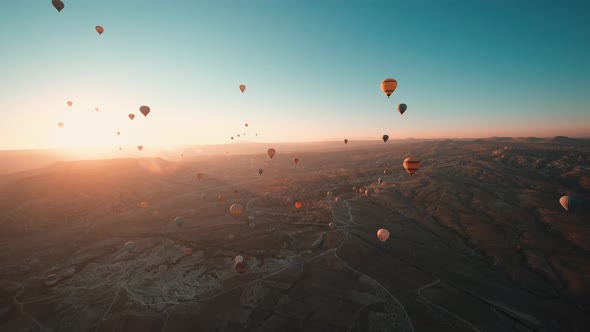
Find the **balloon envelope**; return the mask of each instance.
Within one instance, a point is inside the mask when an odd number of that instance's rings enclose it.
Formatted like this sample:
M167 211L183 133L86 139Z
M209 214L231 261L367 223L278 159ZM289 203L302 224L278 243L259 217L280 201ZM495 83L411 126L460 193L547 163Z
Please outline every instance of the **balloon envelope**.
M65 5L64 4L61 0L52 0L52 4L56 9L59 12L64 9Z
M120 131L118 131L116 133L118 137L120 135Z
M344 139L344 143L347 144L349 140L348 139Z
M240 91L243 93L245 91L246 87L246 86L242 84L242 85L239 86Z
M389 98L390 96L395 90L397 86L397 82L395 79L391 78L385 78L381 83L381 89L388 97Z
M271 159L273 158L276 153L276 150L273 148L269 148L267 152Z
M104 28L101 26L96 26L95 28L96 30L99 34L100 35L104 32Z
M412 175L415 173L416 173L420 166L420 162L418 159L411 157L407 157L403 162L403 166L410 175Z
M299 160L299 158L294 158L293 160L295 164L298 164Z
M222 202L226 202L224 201L226 200L224 195L220 194L219 196L218 194L218 201Z
M398 112L403 115L403 114L407 109L407 105L402 103L397 106Z
M135 115L133 114L128 114L128 116L132 121L134 119Z
M71 101L67 101L67 104L70 108L73 104L73 102Z
M59 122L58 125L61 129L64 125L63 122Z
M139 109L142 114L146 117L147 117L147 116L150 112L150 108L147 106L141 106Z
M184 223L185 221L183 217L179 216L175 218L174 221L178 226L179 227L181 227Z
M566 211L571 212L575 211L579 207L580 203L581 203L579 198L578 197L570 196L562 196L559 201L561 205Z
M389 231L385 229L379 229L377 232L377 236L379 240L383 242L387 241L390 235Z
M260 168L258 171L259 175L262 175L263 171L264 170Z
M140 145L137 147L139 151L142 151L143 147L144 146Z
M386 134L382 136L383 141L386 142L387 142L389 138L390 137Z
M125 250L130 252L131 251L135 249L136 248L136 244L135 243L130 241L131 242L126 242L124 246L124 248Z
M295 207L298 209L302 207L302 203L298 201L295 203Z
M234 264L240 262L244 261L244 257L240 255L239 255L235 257L234 260Z
M237 203L230 206L230 211L231 215L237 218L243 213L243 209L244 210L242 205Z

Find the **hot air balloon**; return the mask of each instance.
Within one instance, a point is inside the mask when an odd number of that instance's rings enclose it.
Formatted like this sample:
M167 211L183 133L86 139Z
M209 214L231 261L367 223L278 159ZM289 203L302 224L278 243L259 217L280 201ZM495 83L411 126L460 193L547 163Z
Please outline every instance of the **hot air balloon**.
M135 243L130 241L131 242L126 242L124 246L124 249L129 252L133 251L136 247L136 244Z
M407 157L403 162L403 166L410 175L412 175L415 173L416 173L420 166L420 162L418 159L411 157Z
M116 134L118 136L120 136L120 131L117 131Z
M336 224L334 222L330 222L329 225L330 228L332 229L336 229Z
M243 261L236 262L234 266L236 271L241 274L246 273L248 269L248 265L245 261L241 260Z
M44 284L49 286L54 284L59 280L59 276L56 274L52 274L47 276L46 276L44 280Z
M248 123L245 123L245 127L248 127Z
M61 128L63 128L64 125L63 122L58 122L58 126Z
M240 204L234 204L230 206L230 211L231 215L238 219L239 217L243 212L243 206Z
M139 151L142 151L143 147L144 146L140 145L137 147Z
M302 203L298 201L296 202L295 203L295 208L300 209L302 207Z
M271 159L273 158L276 153L276 150L273 148L269 148L267 152Z
M243 94L246 88L246 86L242 84L242 85L239 86L239 90L240 89Z
M235 257L234 260L234 264L240 262L244 261L244 257L240 255L239 255Z
M298 164L299 160L299 158L294 158L293 161L295 164Z
M391 78L386 78L388 79L384 79L381 83L381 89L388 97L389 98L390 96L395 90L397 86L397 82L395 79Z
M387 142L389 138L390 137L386 134L382 136L383 141L386 142Z
M328 191L326 194L327 197L332 197L333 196L333 192L332 191Z
M149 203L144 201L140 203L140 207L144 209L147 209L149 207Z
M562 196L559 201L562 206L565 210L569 212L573 212L577 210L581 204L581 200L577 197L571 196Z
M104 33L104 28L101 26L96 26L95 29L98 33L100 35L102 35L103 31Z
M384 242L388 240L390 234L388 230L384 229L379 229L377 232L377 236L380 241Z
M149 107L144 105L139 108L140 112L145 116L143 117L148 117L146 116L150 113L150 109Z
M133 114L128 114L128 116L132 121L135 117L135 115Z
M402 116L403 114L407 109L407 105L402 103L397 106L398 111Z
M193 252L191 248L184 248L183 252L185 256L191 256Z
M237 134L237 137L240 137L240 134Z
M67 104L70 108L73 104L73 102L71 101L67 101Z
M384 169L383 173L385 174L383 175L388 175L389 173L388 169Z
M119 151L122 151L122 147L119 147Z
M370 192L370 190L369 189L365 189L364 194L365 196L369 196Z
M378 182L379 184L383 184L383 180L380 178L378 178Z
M349 140L348 139L344 139L344 143L347 144Z
M218 195L217 200L218 198L218 201L222 202L226 202L224 201L226 200L224 195L223 194L219 194L221 195Z
M234 138L233 136L229 138L231 138L232 141Z
M354 191L357 191L357 187L352 187L353 192Z
M263 171L264 170L260 168L258 171L259 175L262 175Z
M182 227L182 225L183 225L185 221L183 217L179 216L175 218L174 221L177 225L178 227Z
M197 179L200 180L203 178L203 173L199 173L201 172L197 173Z
M61 0L52 0L52 4L56 9L59 12L64 9L65 5L64 4Z
M95 111L98 112L99 112L100 109L97 107L95 107Z

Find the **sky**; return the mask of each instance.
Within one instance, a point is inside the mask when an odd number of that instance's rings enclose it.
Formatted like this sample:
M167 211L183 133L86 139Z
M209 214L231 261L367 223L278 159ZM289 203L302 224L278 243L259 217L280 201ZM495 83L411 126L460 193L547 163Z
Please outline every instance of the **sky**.
M247 1L147 0L63 0L66 8L58 13L49 0L1 0L0 5L0 149L57 148L61 147L170 146L231 143L230 136L246 133L240 140L267 142L286 142L355 139L380 139L384 133L392 138L457 138L503 136L590 136L590 5L588 1L419 0L415 1L327 0L251 0ZM398 81L398 87L389 100L380 89L381 80L391 77ZM146 118L138 112L141 105L148 105L152 111ZM403 117L395 108L400 102L409 105ZM101 25L106 30L99 36L94 26ZM240 83L248 86L244 94L239 91ZM128 113L136 113L135 121L128 120Z

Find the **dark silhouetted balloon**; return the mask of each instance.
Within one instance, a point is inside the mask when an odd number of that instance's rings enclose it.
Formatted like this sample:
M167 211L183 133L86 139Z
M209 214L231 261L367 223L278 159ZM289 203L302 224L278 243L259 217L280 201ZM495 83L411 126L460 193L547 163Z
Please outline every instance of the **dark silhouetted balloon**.
M389 231L386 229L379 229L377 232L377 236L379 240L383 242L387 241L390 235Z
M263 171L264 170L260 168L258 171L259 175L262 175Z
M151 111L149 107L147 106L142 106L139 108L140 112L145 116L143 117L147 117L147 116L150 112Z
M294 158L293 160L295 164L298 164L299 160L299 158Z
M276 153L276 150L273 148L269 148L267 152L270 158L272 159Z
M64 4L61 0L52 0L52 4L56 9L59 12L64 9L65 5Z
M398 111L402 116L403 114L407 109L407 105L402 103L397 106Z
M348 139L344 139L344 143L346 144L350 141Z
M387 142L389 138L390 137L386 134L382 136L383 141L386 142Z

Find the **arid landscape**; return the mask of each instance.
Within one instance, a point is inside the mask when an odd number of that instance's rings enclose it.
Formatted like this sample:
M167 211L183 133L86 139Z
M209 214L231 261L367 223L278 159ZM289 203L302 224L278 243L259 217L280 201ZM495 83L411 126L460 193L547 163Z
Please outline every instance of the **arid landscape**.
M272 160L266 154L267 144L245 144L227 154L205 155L184 150L184 159L155 157L53 162L43 167L0 175L0 331L474 331L586 331L590 325L590 212L587 207L590 194L590 139L552 138L496 138L472 140L393 140L388 142L293 144L278 151ZM567 212L558 203L562 195L580 196L585 204L577 211ZM408 175L401 164L408 155L419 158L422 166L414 176ZM239 275L233 265L235 256L242 255L250 269ZM240 202L246 210L237 220L230 215L229 205ZM382 227L392 234L386 242L380 242L375 233ZM58 274L58 282L45 286L45 276ZM128 240L137 244L133 251L123 249ZM180 227L173 221L182 215L186 222ZM370 189L367 196L352 187ZM192 248L192 255L185 255L183 249ZM226 197L225 203L217 200L220 194Z

